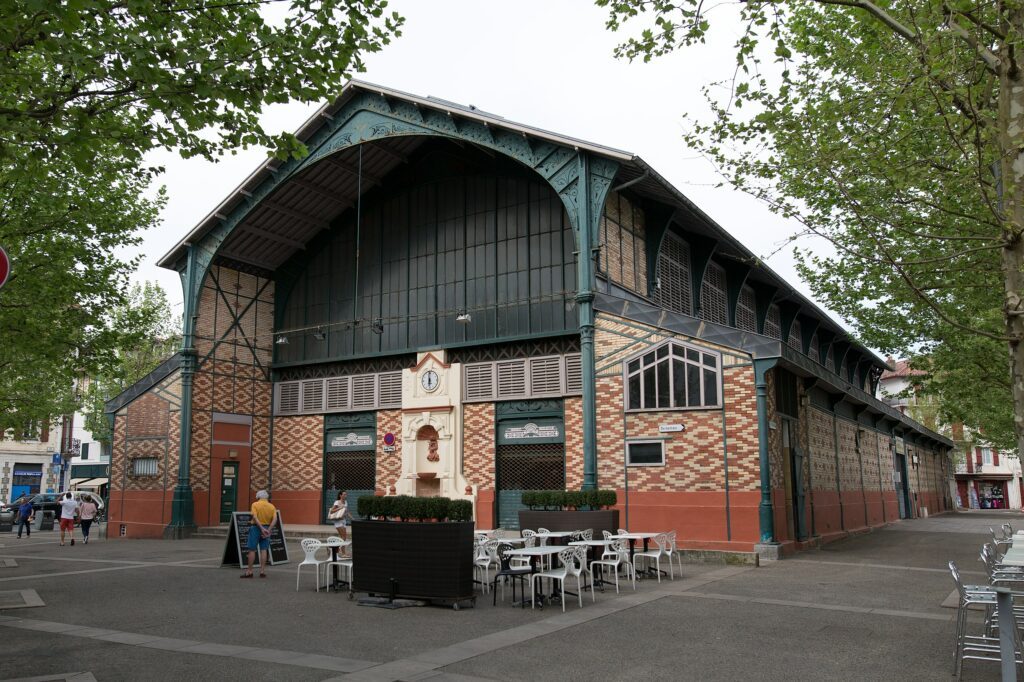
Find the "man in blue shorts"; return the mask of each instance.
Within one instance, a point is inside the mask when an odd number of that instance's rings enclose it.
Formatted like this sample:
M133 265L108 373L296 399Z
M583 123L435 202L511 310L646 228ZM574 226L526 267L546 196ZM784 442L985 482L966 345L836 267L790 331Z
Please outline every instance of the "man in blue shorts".
M251 507L251 521L248 538L248 568L240 578L253 578L253 569L257 551L261 553L260 572L260 578L266 578L266 569L272 529L277 524L277 510L269 501L269 493L265 490L261 490L256 494L257 500Z

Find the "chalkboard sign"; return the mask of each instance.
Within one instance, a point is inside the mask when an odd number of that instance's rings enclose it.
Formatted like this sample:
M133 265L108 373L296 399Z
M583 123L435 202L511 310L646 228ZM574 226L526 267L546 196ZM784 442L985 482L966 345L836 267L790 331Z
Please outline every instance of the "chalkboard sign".
M251 512L233 512L230 524L221 566L246 566L248 558L247 544L251 517ZM279 510L276 514L277 522L272 529L270 540L269 565L289 562L288 551ZM257 555L256 559L257 564L261 558Z

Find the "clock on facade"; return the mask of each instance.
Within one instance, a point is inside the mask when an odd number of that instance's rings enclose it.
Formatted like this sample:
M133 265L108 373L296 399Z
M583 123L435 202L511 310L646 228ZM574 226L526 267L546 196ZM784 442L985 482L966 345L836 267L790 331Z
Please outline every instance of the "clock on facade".
M421 377L421 384L424 390L428 392L432 392L438 388L439 384L439 377L436 371L432 370L427 370Z

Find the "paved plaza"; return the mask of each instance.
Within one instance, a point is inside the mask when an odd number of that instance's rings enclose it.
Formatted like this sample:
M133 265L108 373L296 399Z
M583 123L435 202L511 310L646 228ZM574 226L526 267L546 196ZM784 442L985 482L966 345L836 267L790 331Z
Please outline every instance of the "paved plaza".
M360 606L344 593L314 592L312 571L304 567L300 591L295 591L296 564L302 557L296 542L291 543L291 563L270 567L268 580L238 580L238 570L219 567L224 542L208 538L183 541L95 540L88 545L58 546L55 533L37 532L28 540L0 534L0 680L179 680L188 678L234 680L445 680L894 679L937 680L951 676L954 608L946 607L953 587L945 562L955 559L968 583L984 579L976 555L991 526L1006 522L1024 528L1024 514L1009 512L970 512L905 522L759 567L687 563L674 581L641 580L634 590L598 592L595 604L587 592L582 610L570 599L565 615L558 606L524 610L480 596L474 609L424 607L390 610ZM997 666L967 663L967 679L997 679Z

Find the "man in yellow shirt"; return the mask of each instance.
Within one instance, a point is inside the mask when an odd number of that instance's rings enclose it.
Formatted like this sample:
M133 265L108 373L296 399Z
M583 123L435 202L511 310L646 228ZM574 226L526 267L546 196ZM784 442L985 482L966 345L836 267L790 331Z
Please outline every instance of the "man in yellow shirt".
M257 500L251 507L251 523L249 528L248 545L248 568L240 578L253 578L253 568L257 550L261 553L260 573L261 579L266 577L265 569L268 562L268 554L272 529L277 524L277 510L269 501L269 493L265 490L261 490L256 494Z

